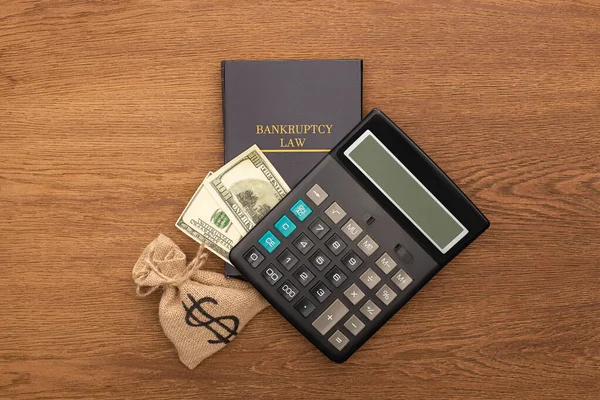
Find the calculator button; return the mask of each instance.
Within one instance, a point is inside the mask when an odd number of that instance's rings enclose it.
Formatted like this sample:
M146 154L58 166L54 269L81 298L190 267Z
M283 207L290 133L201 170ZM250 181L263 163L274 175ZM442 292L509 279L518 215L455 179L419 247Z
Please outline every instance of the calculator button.
M360 310L369 320L373 320L381 311L381 309L370 300L368 300L360 309Z
M315 184L306 194L318 207L328 196L328 194L317 184Z
M274 224L275 228L286 238L296 229L296 225L285 215L284 215Z
M306 255L314 245L314 244L305 234L301 234L293 243L296 248L304 255Z
M294 264L295 266L298 261L298 258L297 258L293 255L289 249L285 249L277 258L277 259L282 266L288 271L293 268Z
M376 295L385 305L389 305L397 296L397 294L390 288L386 285L385 284L377 291Z
M320 302L322 303L323 302L330 296L331 292L322 282L318 282L311 290L311 292L316 299Z
M331 260L320 250L317 250L309 259L312 264L318 269L321 271L329 264Z
M347 247L346 243L342 241L340 237L338 235L334 234L331 238L327 240L326 245L331 252L335 255L337 256L338 255Z
M385 274L389 274L397 265L397 263L386 253L384 253L375 263Z
M312 210L304 201L300 199L290 208L290 210L301 222L305 220L312 212Z
M335 224L339 223L341 219L343 219L346 214L346 212L339 206L337 202L333 202L325 211L325 213Z
M312 325L320 334L324 335L348 313L348 308L337 298L323 313L316 318Z
M299 291L298 290L294 285L289 282L291 281L286 281L278 290L278 291L286 300L291 301L295 298Z
M412 278L404 271L401 269L393 276L392 281L402 290L403 290L412 282Z
M273 285L278 282L281 278L282 277L282 273L278 270L271 264L263 271L262 276L272 285Z
M327 340L336 348L336 349L340 351L349 343L349 339L342 333L338 330Z
M402 247L399 243L394 249L399 258L405 263L410 263L413 259L413 258L412 254L407 251L406 248Z
M309 227L310 231L319 239L322 239L325 235L330 230L329 226L324 223L320 218L317 218Z
M326 276L329 281L337 288L338 287L345 281L347 277L339 268L335 267L326 275Z
M351 271L355 271L362 263L363 261L352 251L349 252L349 253L344 256L341 260L344 265Z
M265 258L256 248L252 246L243 256L246 261L254 268L256 268Z
M301 265L294 273L293 275L298 281L301 285L305 287L306 286L313 280L315 276L305 265Z
M272 253L280 244L281 243L279 239L269 230L257 241L270 253Z
M369 268L360 276L360 280L370 289L372 289L380 282L381 278L370 268Z
M361 290L356 284L352 284L349 288L344 291L344 295L355 305L362 300L365 295L364 294Z
M307 297L303 297L300 301L298 301L294 307L305 317L308 317L316 308L316 307Z
M353 315L344 323L344 327L349 331L355 336L357 336L362 330L365 326L365 325L359 318L354 315Z
M357 247L360 249L368 256L372 255L379 247L379 245L368 235L367 235L358 243Z
M355 240L360 234L363 230L353 219L350 219L341 229L351 240Z

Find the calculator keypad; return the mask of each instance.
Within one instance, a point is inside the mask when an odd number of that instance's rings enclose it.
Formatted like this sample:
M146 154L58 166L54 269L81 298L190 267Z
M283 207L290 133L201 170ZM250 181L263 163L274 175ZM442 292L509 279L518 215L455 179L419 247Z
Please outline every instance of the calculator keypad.
M390 245L388 238L378 237L372 229L379 222L380 214L375 218L371 212L349 213L344 204L344 198L337 198L325 185L313 183L305 193L306 197L296 199L277 216L258 240L258 245L251 246L243 255L243 259L254 269L261 272L263 279L277 291L282 302L290 304L292 311L309 324L334 351L343 351L354 340L359 340L372 322L382 315L385 309L392 306L414 280L405 269L399 269L399 263L403 267L414 258L401 244Z

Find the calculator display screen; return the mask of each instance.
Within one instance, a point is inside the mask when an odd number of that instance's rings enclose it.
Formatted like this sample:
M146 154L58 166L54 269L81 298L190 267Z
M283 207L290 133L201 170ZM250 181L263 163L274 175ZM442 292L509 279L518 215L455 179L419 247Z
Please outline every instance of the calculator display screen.
M384 146L381 142L370 130L366 130L361 136L344 151L344 155L413 223L442 253L446 253L469 232L448 210L411 172L388 148Z

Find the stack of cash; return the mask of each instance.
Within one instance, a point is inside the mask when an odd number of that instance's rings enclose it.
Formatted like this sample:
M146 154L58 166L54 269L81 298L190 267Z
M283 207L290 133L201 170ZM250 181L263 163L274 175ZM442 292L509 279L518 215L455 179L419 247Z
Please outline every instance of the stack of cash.
M229 251L291 190L274 167L255 144L215 172L209 172L191 199L176 223L176 227L199 243L204 242L207 249L229 263Z

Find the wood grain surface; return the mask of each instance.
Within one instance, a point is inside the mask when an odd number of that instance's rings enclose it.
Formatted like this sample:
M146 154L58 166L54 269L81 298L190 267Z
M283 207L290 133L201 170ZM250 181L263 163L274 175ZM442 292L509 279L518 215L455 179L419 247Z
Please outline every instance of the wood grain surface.
M448 399L599 399L600 393L600 2L596 0L321 1L208 2L195 0L29 1L2 0L0 8L0 397L8 399L102 398L187 399L245 398ZM143 299L136 298L130 270L144 247L160 232L169 235L191 256L198 247L174 227L174 222L207 172L223 164L220 61L226 59L285 59L364 58L364 112L378 106L397 122L457 183L491 220L491 229L449 265L343 366L329 362L270 307L258 315L233 343L191 371L182 365L157 320L159 293ZM209 268L221 271L222 263L212 256Z

